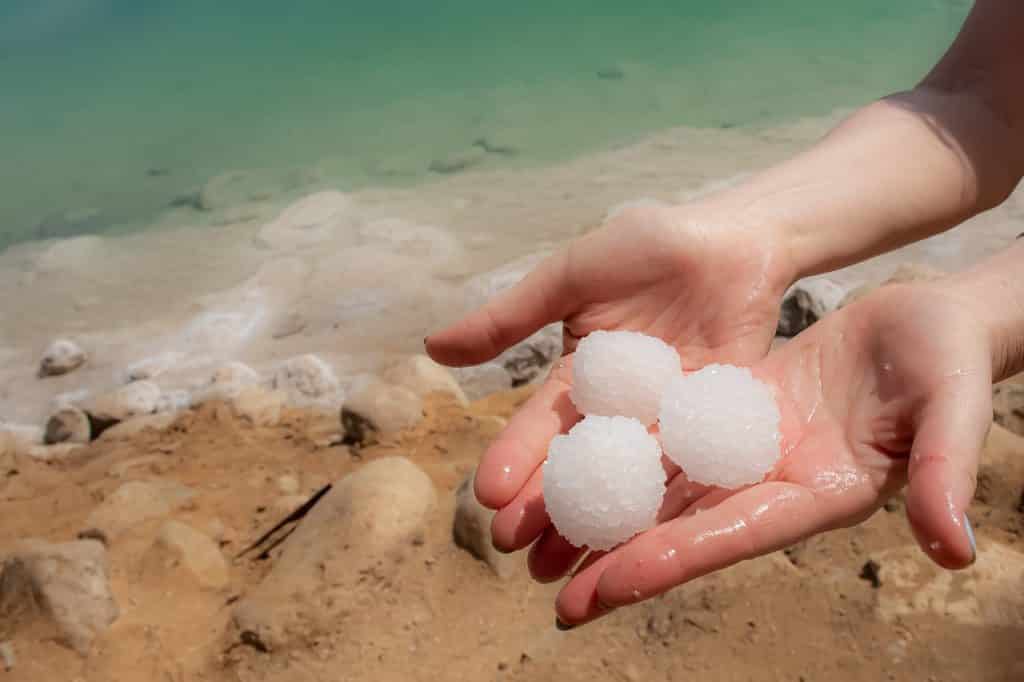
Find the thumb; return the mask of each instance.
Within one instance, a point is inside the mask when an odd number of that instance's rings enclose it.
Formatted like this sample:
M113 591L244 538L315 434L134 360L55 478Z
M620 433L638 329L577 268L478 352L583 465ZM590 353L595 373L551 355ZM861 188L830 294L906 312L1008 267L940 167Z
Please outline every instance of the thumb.
M966 511L974 494L979 457L992 419L990 381L976 375L964 375L940 388L939 393L928 401L920 413L909 462L909 485L906 498L906 510L914 535L924 552L944 568L957 569L971 565L976 557L975 538Z
M459 321L425 339L427 353L437 362L451 366L462 366L476 364L492 359L507 348L523 340L545 325L562 320L570 313L574 304L567 276L567 252L563 251L545 260L516 285L498 295L482 307Z

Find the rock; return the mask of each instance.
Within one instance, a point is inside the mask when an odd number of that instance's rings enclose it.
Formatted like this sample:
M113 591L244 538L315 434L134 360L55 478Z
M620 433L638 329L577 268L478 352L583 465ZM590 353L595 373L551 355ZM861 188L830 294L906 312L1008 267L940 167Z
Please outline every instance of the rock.
M406 388L422 398L432 393L445 393L453 397L457 403L464 406L468 405L468 401L463 390L450 371L425 355L413 355L394 363L383 370L381 377L383 381Z
M94 397L88 398L81 406L92 418L107 421L120 421L142 415L151 414L156 411L161 395L161 390L157 385L147 381L136 381L121 387L113 391Z
M302 406L314 404L323 404L337 398L340 391L340 386L332 368L320 358L311 354L290 358L278 368L273 379L274 388L285 392L289 403Z
M49 418L45 427L44 443L48 445L66 442L84 444L89 442L92 438L92 427L89 417L83 410L72 407L68 407L58 411Z
M70 339L58 339L53 342L43 354L38 372L39 377L46 377L66 374L79 368L87 361L87 355L83 349Z
M169 428L177 418L176 414L168 413L157 414L134 417L118 423L103 431L98 439L106 441L126 440L148 430L163 431Z
M512 574L519 562L519 557L499 552L492 544L491 525L495 512L486 508L476 499L473 487L474 470L461 484L455 493L456 503L453 527L453 538L456 544L466 550L476 558L486 563L498 577L507 578Z
M551 364L560 357L562 350L562 324L553 324L545 327L523 341L498 356L497 361L508 371L512 388L524 385L546 374Z
M63 641L81 654L87 653L94 639L106 631L119 615L119 609L110 589L106 548L100 542L89 540L52 544L37 540L28 540L16 544L12 552L5 557L0 575L0 639L4 639L42 618L55 626Z
M1000 383L993 387L993 402L994 420L998 424L1018 435L1024 436L1024 380L1019 377L1014 380Z
M276 390L269 390L260 386L248 386L240 390L231 400L231 406L236 416L247 420L256 426L268 427L277 425L280 421L281 412L288 396L282 391Z
M810 278L797 283L784 295L776 335L784 337L794 337L830 312L839 308L847 293L847 289L832 281L824 278Z
M144 560L144 566L164 569L182 567L192 576L201 587L209 589L220 589L228 585L230 578L228 565L215 542L208 536L186 524L171 519L163 525L153 545L148 552Z
M345 442L351 444L363 444L372 440L376 434L392 434L416 425L423 418L423 408L421 399L407 388L390 384L377 380L372 380L349 396L346 400L341 412L341 419Z
M316 504L284 543L271 571L259 586L237 605L233 617L239 634L270 650L314 633L336 628L339 615L360 601L370 609L374 598L364 585L366 580L386 580L394 574L397 564L422 541L427 517L436 504L436 494L430 477L404 457L387 457L372 461L340 481Z
M257 240L258 244L275 249L287 249L307 247L339 237L346 237L357 221L353 202L347 195L336 191L324 191L307 196L283 210L275 220L261 228Z
M431 172L442 174L450 174L457 173L479 164L484 160L486 153L483 149L474 146L468 149L454 152L444 157L432 160L428 167Z
M84 525L87 527L100 529L112 538L145 521L168 516L173 512L191 504L196 494L193 490L183 485L166 481L132 481L122 485L101 504L89 514Z
M129 382L153 379L178 365L186 357L183 352L170 351L140 360L128 366L124 372L125 383Z

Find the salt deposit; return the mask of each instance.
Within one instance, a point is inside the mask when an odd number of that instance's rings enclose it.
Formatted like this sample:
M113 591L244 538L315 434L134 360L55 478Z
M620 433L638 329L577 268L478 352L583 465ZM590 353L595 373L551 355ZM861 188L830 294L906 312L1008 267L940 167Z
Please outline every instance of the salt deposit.
M636 418L647 426L657 420L661 396L668 382L681 372L680 359L677 352L662 340L636 332L622 331L595 331L580 341L574 357L572 400L581 414L608 416L620 415Z
M777 462L780 455L780 413L770 386L754 377L749 369L726 365L712 364L690 374L672 379L661 401L660 422L661 439L667 456L682 468L690 481L727 488L735 488L761 481Z
M543 470L543 490L546 510L558 532L572 544L599 550L608 550L653 526L665 491L665 474L662 467L658 443L638 420L620 416L588 416L565 435L554 437Z

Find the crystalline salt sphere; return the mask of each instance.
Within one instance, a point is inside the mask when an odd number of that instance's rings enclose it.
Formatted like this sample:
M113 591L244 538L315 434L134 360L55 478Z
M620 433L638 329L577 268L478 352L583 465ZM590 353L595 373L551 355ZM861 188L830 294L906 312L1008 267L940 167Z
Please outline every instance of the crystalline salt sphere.
M638 420L620 416L587 416L566 434L555 437L549 446L548 457L543 467L543 493L547 512L557 531L572 544L600 550L610 549L654 525L665 491L665 473L661 463L661 450L656 440Z
M749 369L726 365L712 364L692 373L674 378L668 385L661 401L660 420L660 435L666 456L680 466L689 480L702 484L733 488L760 482L777 462L781 454L780 413L771 387L753 376Z
M657 421L660 398L668 381L681 373L681 365L678 353L662 340L636 332L624 331L594 331L580 341L573 357L573 386L570 396L578 411L583 415L624 416L636 418L647 426Z

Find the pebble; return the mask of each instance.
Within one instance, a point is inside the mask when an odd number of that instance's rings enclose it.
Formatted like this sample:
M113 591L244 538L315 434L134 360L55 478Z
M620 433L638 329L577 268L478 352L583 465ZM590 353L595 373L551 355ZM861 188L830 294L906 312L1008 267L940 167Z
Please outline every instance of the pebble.
M371 441L378 434L392 434L414 426L420 422L423 416L423 408L421 399L407 388L386 383L379 380L372 380L351 394L345 402L341 412L341 420L346 442L357 444L361 444Z
M95 418L103 420L120 421L142 415L151 414L156 411L161 395L161 389L155 384L148 381L136 381L104 394L87 399L81 406L86 412Z
M57 339L46 349L41 360L38 373L40 377L62 375L77 369L85 363L88 357L85 351L76 343L69 339Z
M282 390L269 390L260 386L249 386L241 389L232 399L231 404L233 411L237 417L247 420L256 426L269 427L277 425L280 421L281 415L287 396Z
M316 355L308 354L286 360L275 372L273 380L274 388L284 391L287 395L289 404L301 405L321 404L333 399L339 394L340 386L333 370L328 364Z
M466 406L469 402L463 390L450 371L425 355L413 355L392 364L382 371L381 378L385 382L404 387L423 398L432 393L445 393L453 397L458 404Z
M780 312L776 335L789 338L794 337L829 313L839 308L849 293L849 289L829 279L820 277L806 279L794 285L784 296Z
M90 442L92 435L92 427L89 417L83 410L73 407L67 407L56 412L47 421L44 434L44 444L51 445L64 442L84 444Z

